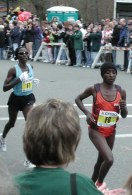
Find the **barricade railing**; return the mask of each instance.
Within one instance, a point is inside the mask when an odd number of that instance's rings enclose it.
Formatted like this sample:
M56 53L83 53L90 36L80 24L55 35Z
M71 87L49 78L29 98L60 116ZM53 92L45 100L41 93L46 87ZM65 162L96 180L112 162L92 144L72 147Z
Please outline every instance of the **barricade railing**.
M43 54L42 56L41 54L42 50L47 46L60 46L60 47L57 58L55 63L57 64L61 61L60 60L63 50L65 50L66 56L68 61L69 61L69 57L68 50L65 44L66 43L48 43L42 42L40 47L34 58L34 62L38 60L39 59L43 60L44 58Z
M95 68L97 66L101 66L103 62L98 62L102 53L104 53L105 49L106 50L105 46L101 46L99 51L92 64L91 68ZM117 47L113 46L112 49L112 50L121 51L126 51L130 50L130 47Z
M67 48L65 43L48 43L42 42L40 47L34 58L34 62L38 60L39 59L44 60L44 56L42 55L41 54L42 50L47 46L60 46L60 47L57 58L55 63L58 64L60 63L60 60L63 50L65 50L66 55L68 63L70 61L69 56L68 48ZM92 64L91 68L95 68L97 66L101 66L103 62L99 62L100 57L103 52L104 54L105 49L106 50L105 46L101 46L99 51ZM130 47L117 47L113 46L112 49L113 50L120 51L124 51L128 50L126 51L130 50Z

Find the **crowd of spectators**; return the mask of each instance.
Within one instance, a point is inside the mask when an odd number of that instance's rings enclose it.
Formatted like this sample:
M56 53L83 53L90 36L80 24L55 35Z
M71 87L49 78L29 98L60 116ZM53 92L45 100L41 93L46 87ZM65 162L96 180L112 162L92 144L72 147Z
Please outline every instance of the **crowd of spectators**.
M79 20L75 21L68 21L63 23L57 20L56 16L50 22L46 21L40 22L36 15L32 15L27 21L19 21L15 12L10 16L10 20L5 17L0 19L0 59L8 58L9 59L14 60L14 52L18 46L25 45L28 50L29 54L29 59L33 60L42 42L50 44L46 46L42 53L43 58L43 62L50 63L55 63L57 58L60 46L53 44L56 43L65 43L68 50L69 60L67 58L65 50L62 53L61 58L61 63L64 63L70 66L80 66L90 68L93 62L99 51L101 46L104 46L104 50L103 54L100 59L102 62L109 61L113 61L116 65L116 50L113 50L112 47L123 47L131 49L132 37L132 20L127 20L123 18L118 21L114 19L103 19L99 22L93 23L81 23ZM131 64L132 58L131 52L127 51L130 49L125 49L124 54L124 65L122 70L127 70L127 72L132 72ZM9 52L7 53L12 53L12 55L4 55L4 50Z

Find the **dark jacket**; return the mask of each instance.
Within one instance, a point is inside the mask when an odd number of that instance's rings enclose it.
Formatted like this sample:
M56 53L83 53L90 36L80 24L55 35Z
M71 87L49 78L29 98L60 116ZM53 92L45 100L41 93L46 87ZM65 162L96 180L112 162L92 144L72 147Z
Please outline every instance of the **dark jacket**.
M17 26L15 26L11 31L11 35L12 43L18 43L19 45L20 41L20 28Z
M35 26L34 29L34 39L37 39L42 40L43 36L42 35L42 31L40 26Z
M100 48L101 44L101 40L102 36L101 32L97 32L95 33L91 33L89 36L89 38L91 42L91 51L96 52L98 52Z
M113 29L112 37L111 42L112 46L117 46L119 39L120 32L120 28L117 24Z
M5 44L5 35L4 31L0 31L0 48L4 48Z
M59 30L59 32L58 30L56 34L53 34L54 38L55 38L54 42L61 43L65 42L64 41L65 33L63 30Z
M131 43L132 45L132 37L131 39L132 34L132 30L130 29L129 28L126 34L126 46L130 46Z
M87 37L83 39L84 43L86 40L87 46L87 51L91 51L91 38L90 40L89 36L91 33L87 36Z
M77 50L83 50L83 46L82 33L80 30L76 30L78 31L74 31L76 32L72 35L70 36L73 37L74 41L74 49Z
M74 49L74 40L71 35L67 34L65 34L65 40L64 38L67 48L70 49Z
M119 37L118 46L123 47L124 47L127 42L127 33L128 29L127 26L125 26L120 29L120 33Z
M33 27L30 29L27 28L25 31L25 41L26 43L30 42L34 42L34 28Z

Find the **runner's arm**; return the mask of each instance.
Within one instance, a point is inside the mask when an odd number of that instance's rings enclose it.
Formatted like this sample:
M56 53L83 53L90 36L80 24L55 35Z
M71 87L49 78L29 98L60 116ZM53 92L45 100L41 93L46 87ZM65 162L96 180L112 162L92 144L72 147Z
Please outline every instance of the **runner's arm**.
M82 93L76 97L75 101L77 105L80 109L86 116L86 120L89 125L92 123L92 124L96 124L96 123L93 116L92 115L86 108L83 103L83 100L90 96L94 96L92 97L95 98L95 92L96 94L94 87L90 87L88 88Z
M126 102L126 91L124 90L122 90L120 104L120 110L122 118L126 118L128 113Z
M5 92L11 89L17 84L20 82L21 82L19 78L17 79L15 79L16 75L16 71L15 68L11 68L8 72L7 76L4 82L3 89L4 93Z

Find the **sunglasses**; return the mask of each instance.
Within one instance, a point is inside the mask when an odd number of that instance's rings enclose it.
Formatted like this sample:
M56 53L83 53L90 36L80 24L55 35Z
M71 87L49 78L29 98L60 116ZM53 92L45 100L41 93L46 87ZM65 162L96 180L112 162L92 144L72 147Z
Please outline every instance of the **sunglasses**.
M17 53L20 55L24 55L24 54L28 55L28 52L21 52Z

